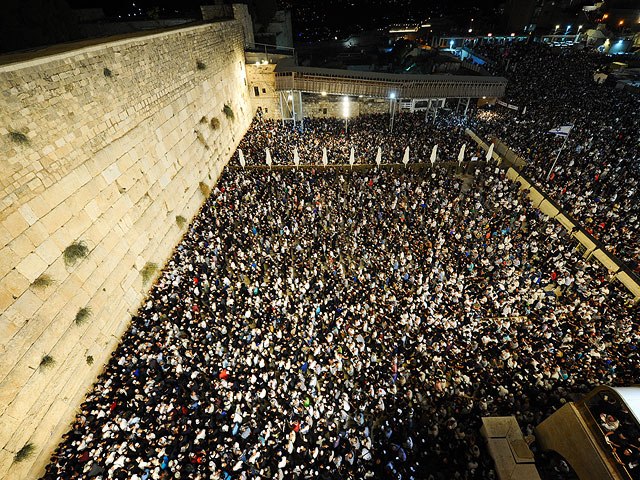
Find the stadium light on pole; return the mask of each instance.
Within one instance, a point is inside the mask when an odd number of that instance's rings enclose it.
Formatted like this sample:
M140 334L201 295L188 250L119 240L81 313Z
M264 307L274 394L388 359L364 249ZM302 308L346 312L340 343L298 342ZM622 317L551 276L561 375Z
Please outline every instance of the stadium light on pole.
M395 115L396 94L395 92L391 92L389 96L390 98L391 115L390 122L390 132L393 132L394 115Z

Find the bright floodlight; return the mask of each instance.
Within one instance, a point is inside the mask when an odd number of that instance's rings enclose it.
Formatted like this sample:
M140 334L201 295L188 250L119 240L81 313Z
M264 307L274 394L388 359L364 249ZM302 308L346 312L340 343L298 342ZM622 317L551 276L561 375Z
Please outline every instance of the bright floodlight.
M326 91L322 91L321 94L322 96L326 96L327 94L327 92Z
M396 97L396 93L395 92L391 92L390 94L390 98L393 99L397 98Z

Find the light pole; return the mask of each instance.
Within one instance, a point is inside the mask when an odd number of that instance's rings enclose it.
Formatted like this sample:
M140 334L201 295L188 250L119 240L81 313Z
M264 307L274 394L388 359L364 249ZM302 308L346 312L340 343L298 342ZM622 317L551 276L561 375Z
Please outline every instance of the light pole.
M391 91L390 96L390 105L391 111L390 126L390 130L391 134L393 132L393 128L395 111L395 105L396 93Z
M348 126L349 106L349 99L346 95L343 99L343 114L345 118L345 136L349 135L348 134Z

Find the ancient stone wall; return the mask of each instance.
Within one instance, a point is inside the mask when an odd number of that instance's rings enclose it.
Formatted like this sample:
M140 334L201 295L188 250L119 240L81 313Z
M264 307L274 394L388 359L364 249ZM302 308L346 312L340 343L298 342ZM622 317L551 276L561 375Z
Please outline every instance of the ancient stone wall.
M324 118L333 117L342 118L344 115L343 96L329 95L325 96L309 94L305 94L303 98L304 105L303 110L305 117L317 117ZM351 118L366 114L381 113L389 113L389 101L382 99L349 97L349 117Z
M256 64L246 63L247 75L249 86L249 91L252 107L255 111L259 106L262 110L264 118L273 119L281 119L278 93L275 89L275 74L274 72L276 65L271 63L254 65Z
M152 282L144 283L141 272L152 263L162 266L186 229L181 217L189 221L204 202L201 184L212 187L253 117L248 91L243 50L244 38L240 22L233 20L86 44L59 53L60 47L29 58L0 57L0 478L21 479L37 477L77 410L79 404L116 345ZM73 263L65 262L65 249L76 242L86 245L89 254ZM35 453L25 461L14 462L15 453L30 443Z

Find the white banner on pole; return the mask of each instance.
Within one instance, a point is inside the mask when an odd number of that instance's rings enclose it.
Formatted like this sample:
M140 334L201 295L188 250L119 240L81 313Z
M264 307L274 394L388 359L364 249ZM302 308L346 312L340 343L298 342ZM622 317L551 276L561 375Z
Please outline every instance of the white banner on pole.
M466 144L463 144L459 152L458 159L459 165L461 165L462 161L463 161L466 148Z
M295 166L299 166L300 160L297 147L294 150L294 160L293 158L294 164Z
M354 152L354 147L351 147L349 162L351 169L355 161Z
M272 162L271 153L270 155L270 151L267 147L266 149L266 164L271 168Z
M433 147L432 152L430 158L432 165L433 166L435 162L437 154L437 144Z
M405 166L406 167L409 161L409 147L408 145L405 149L404 155L403 158L403 162Z
M492 159L493 152L494 148L494 143L491 143L488 152L487 150L486 160L489 161Z
M243 153L241 149L238 150L239 161L243 169L244 169L246 163L245 160Z
M327 166L328 162L327 152L326 147L323 147L322 162L323 165L326 166Z
M377 151L376 160L375 160L377 165L380 166L381 164L381 147L378 147Z

